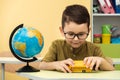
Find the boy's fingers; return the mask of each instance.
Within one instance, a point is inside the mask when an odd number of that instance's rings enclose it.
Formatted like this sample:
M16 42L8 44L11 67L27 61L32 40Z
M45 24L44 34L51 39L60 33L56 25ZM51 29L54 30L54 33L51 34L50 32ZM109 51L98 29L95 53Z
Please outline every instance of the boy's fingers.
M67 73L67 71L63 68L62 67L60 71L65 72L63 73Z
M72 71L67 67L69 66L65 65L63 66L66 71L67 72L71 73Z
M72 61L74 61L70 58L66 59Z
M85 63L83 64L86 64L88 60L88 57L84 58L83 62Z
M96 64L96 61L94 60L93 59L90 65L90 69L92 70L94 65Z
M63 71L61 72L67 73L67 72L71 73L71 71L65 63L64 65L60 66L62 67L57 70L59 71Z
M87 68L90 67L91 64L93 60L93 58L88 58L87 63L86 61L86 66Z
M74 65L74 61L72 60L67 60L63 62L67 65Z
M98 60L96 63L95 70L97 71L100 65L100 62Z
M64 67L65 64L60 65L62 66L57 67L56 71L57 69L57 71L61 71L65 73L67 72Z

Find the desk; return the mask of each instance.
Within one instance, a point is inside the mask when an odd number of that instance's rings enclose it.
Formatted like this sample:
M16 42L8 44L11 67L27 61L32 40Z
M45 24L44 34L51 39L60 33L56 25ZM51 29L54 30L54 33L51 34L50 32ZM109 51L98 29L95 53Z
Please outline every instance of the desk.
M17 64L26 63L24 62L23 62L15 58L11 57L0 57L1 68L2 76L2 80L5 80L5 64L9 63L10 64ZM35 61L39 61L43 58L38 58L39 59Z
M18 75L29 78L31 80L120 80L120 71L101 71L89 73L66 73L54 71L41 70L40 72L34 72L30 73L32 72L28 73L17 73Z
M113 62L113 64L120 64L120 58L112 58Z
M4 78L5 74L5 64L9 63L12 64L19 64L24 63L26 62L22 62L15 58L11 57L0 57L0 61L2 68L1 66L2 70L2 80L5 80L5 76ZM116 64L120 64L120 58L113 58L113 63ZM39 61L43 58L38 58L38 62ZM55 76L55 75L54 74L54 76Z
M41 80L39 79L44 80L120 80L120 71L102 71L90 73L64 73L55 71L51 71L41 70L40 72L36 72L28 73L30 72L26 73L17 73L18 75L29 78L31 80L31 79L34 80ZM120 64L120 58L112 58L113 62L113 64Z

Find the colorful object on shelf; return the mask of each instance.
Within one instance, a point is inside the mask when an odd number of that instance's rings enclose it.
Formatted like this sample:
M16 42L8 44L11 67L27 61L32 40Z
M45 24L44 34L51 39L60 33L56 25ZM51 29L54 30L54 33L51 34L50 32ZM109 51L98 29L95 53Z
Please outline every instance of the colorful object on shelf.
M111 37L114 38L120 37L120 26L112 26L111 31Z
M110 0L98 0L99 3L101 8L102 12L106 14L111 14L115 13L115 11L113 7L113 5L112 5Z
M105 44L110 44L111 42L111 34L102 34L102 43Z
M74 66L69 66L69 69L73 72L91 72L93 71L89 68L86 68L86 67L83 61L79 60L75 60L74 62Z
M111 43L116 44L120 44L120 37L115 37L117 38L111 38Z
M101 13L100 10L99 6L97 4L93 4L93 13Z
M112 0L113 6L115 8L115 12L118 13L120 13L120 0Z
M107 24L103 25L102 26L102 34L111 34L111 30L109 29L111 29L111 25Z
M100 34L96 34L92 35L94 36L93 42L96 43L101 43L101 39L102 35Z
M111 43L116 44L118 44L119 43L120 45L120 26L112 26L111 31L112 32L111 35Z

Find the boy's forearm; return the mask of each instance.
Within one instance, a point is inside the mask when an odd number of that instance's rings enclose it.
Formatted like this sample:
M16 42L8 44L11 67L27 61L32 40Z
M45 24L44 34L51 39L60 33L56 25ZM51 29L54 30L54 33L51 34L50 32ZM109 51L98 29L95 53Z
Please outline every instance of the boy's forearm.
M43 69L48 70L55 70L55 68L54 63L56 62L40 62L40 63L39 67L41 71L42 69L45 70Z
M112 60L107 60L103 58L102 63L100 66L100 69L103 70L109 70L107 71L111 70L115 70L115 69L112 63Z

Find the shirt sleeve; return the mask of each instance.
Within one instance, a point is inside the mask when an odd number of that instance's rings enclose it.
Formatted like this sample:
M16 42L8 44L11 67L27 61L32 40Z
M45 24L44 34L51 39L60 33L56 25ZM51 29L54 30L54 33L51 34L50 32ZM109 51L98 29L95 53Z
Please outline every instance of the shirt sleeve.
M96 46L94 50L94 56L105 57L103 54L103 52L99 46Z
M56 60L56 47L55 42L52 42L51 46L50 46L48 51L45 56L42 60L43 61L47 62L51 62Z

